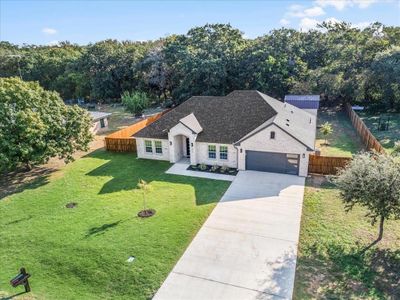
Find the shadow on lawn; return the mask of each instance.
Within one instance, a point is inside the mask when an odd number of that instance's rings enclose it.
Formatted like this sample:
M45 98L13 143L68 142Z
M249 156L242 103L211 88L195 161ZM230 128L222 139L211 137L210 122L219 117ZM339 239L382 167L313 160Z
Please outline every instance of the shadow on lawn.
M143 159L137 159L135 154L131 153L112 153L101 150L97 150L87 155L87 157L102 159L108 161L85 175L90 176L103 176L112 177L109 181L104 184L98 194L104 194L122 191L128 191L136 189L140 178L150 183L153 181L167 182L177 184L191 185L195 189L196 205L202 205L220 201L214 192L212 180L208 179L190 177L165 174L165 172L171 165L169 162ZM203 187L207 185L211 186L207 190Z
M15 298L24 294L27 294L27 292L23 291L24 292L20 292L9 296L0 296L1 297L0 300L10 300Z
M102 225L98 227L94 227L90 228L85 236L85 238L88 238L92 236L96 236L104 234L106 232L112 228L113 228L119 225L122 221L121 220L116 222L111 223L107 223Z
M306 287L308 292L317 297L316 293L323 293L322 296L329 299L358 299L373 295L386 299L400 299L400 250L382 249L374 248L363 254L364 245L359 245L350 250L334 244L326 246L326 256L319 255L317 249L321 246L315 245L310 249L312 253L306 257L299 258L299 266L297 271L306 281L298 284Z
M49 177L54 171L54 169L43 167L36 167L29 171L23 171L19 170L5 174L0 174L0 200L4 198L13 194L22 192L28 189L35 189L44 185L49 182Z

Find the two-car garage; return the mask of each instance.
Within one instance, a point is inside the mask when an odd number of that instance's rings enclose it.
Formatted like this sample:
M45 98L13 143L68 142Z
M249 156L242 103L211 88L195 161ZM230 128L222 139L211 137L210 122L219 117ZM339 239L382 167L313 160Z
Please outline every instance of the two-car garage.
M299 159L300 158L298 154L280 153L270 152L254 151L246 150L246 170L250 170L279 173L299 175Z

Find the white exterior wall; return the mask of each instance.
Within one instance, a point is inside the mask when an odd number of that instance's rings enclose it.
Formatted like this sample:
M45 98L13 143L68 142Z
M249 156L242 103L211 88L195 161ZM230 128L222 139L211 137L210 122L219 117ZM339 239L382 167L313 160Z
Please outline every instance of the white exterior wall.
M310 150L308 152L306 147L288 134L275 125L272 125L255 134L242 142L238 148L242 150L241 154L239 150L238 169L245 170L246 158L245 156L246 150L257 151L272 152L281 153L300 154L299 176L307 176L308 172L308 163ZM270 132L275 130L275 139L270 139ZM305 154L305 158L303 158L303 154Z
M315 116L317 116L318 110L319 109L302 109L305 111Z
M224 144L208 143L198 142L195 144L197 156L197 163L203 163L209 165L217 165L221 166L224 165L233 168L237 168L237 152L236 148L232 145ZM219 146L227 146L228 148L228 158L229 159L225 160L219 158ZM210 159L208 156L208 145L216 145L216 159Z
M108 130L108 118L104 118L104 121L105 127L101 128L100 120L94 121L91 128L90 131L94 134L100 133Z
M137 157L140 158L151 159L160 160L164 160L168 161L170 160L169 149L169 140L159 139L158 139L136 138L137 153ZM155 148L154 141L157 141L155 140L163 142L162 143L162 154L159 154L155 153ZM145 150L145 140L149 140L152 141L153 153L147 153Z

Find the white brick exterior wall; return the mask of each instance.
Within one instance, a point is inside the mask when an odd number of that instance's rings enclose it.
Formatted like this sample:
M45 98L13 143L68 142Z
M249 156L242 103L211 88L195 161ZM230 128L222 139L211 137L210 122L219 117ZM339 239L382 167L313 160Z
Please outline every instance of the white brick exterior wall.
M220 166L224 165L233 168L237 168L237 152L236 148L232 145L209 143L197 142L195 146L196 147L197 159L197 163L203 163L209 165L215 165L215 164ZM223 146L227 146L228 148L228 160L220 159L219 152L219 148L221 145ZM210 159L208 156L208 145L216 145L216 159Z
M162 142L163 154L155 154L154 139L137 138L137 156L140 158L163 160L169 161L173 163L178 161L184 156L186 156L186 137L188 137L191 144L194 143L191 147L190 164L204 163L208 165L225 165L229 167L245 170L246 154L246 150L268 152L283 153L298 154L300 159L299 172L299 176L307 176L308 172L308 163L310 151L301 143L275 125L272 125L257 133L245 140L237 148L232 145L210 143L196 142L197 135L180 123L170 130L169 136L169 140L158 140ZM228 160L221 160L219 156L219 145L228 146ZM208 145L216 145L216 159L212 159L208 158ZM153 143L153 153L146 153L144 140L151 140ZM270 132L275 131L275 139L270 139ZM238 151L242 148L242 152Z
M169 153L169 144L168 140L155 139L137 138L136 137L137 153L137 157L140 158L151 159L160 160L164 160L168 161L170 160ZM155 148L154 141L157 141L155 140L163 142L162 143L162 154L159 154L155 153ZM153 153L147 153L145 150L145 140L149 140L152 141Z
M282 153L299 154L300 158L299 175L302 176L307 176L308 172L308 168L309 152L305 146L292 137L275 125L272 125L255 134L242 142L238 148L242 150L241 154L239 150L238 168L243 171L245 168L246 157L245 156L246 150L270 152ZM270 132L275 130L275 139L270 139ZM303 153L306 156L303 159Z

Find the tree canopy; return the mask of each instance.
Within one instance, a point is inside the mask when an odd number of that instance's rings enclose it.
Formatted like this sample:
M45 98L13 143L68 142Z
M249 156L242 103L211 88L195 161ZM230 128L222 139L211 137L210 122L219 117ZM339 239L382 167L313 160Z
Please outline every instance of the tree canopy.
M333 181L341 191L341 195L347 211L351 210L356 205L360 205L367 209L366 217L370 219L372 225L379 221L379 235L377 239L371 246L381 240L383 235L383 231L384 221L390 219L400 219L400 157L392 156L386 154L364 153L355 156L346 168L340 171L338 175Z
M45 162L50 158L56 156L67 161L71 160L74 151L87 149L92 136L89 130L92 123L89 115L82 109L77 106L66 106L56 92L44 90L37 82L25 82L18 78L12 77L10 78L0 78L0 171L11 170L20 167L28 167Z
M190 29L186 34L174 35L155 41L139 42L107 40L92 44L80 46L66 42L56 46L44 46L26 45L21 47L5 42L0 42L0 77L19 76L19 67L23 79L39 81L44 88L57 91L65 99L81 97L98 101L119 100L124 91L140 91L161 99L171 98L178 103L193 95L224 95L235 89L256 89L281 99L288 93L320 93L323 100L330 102L350 102L370 106L376 109L387 109L400 110L399 70L400 42L400 27L388 27L376 22L362 30L345 23L322 23L319 29L306 32L283 28L275 30L255 39L245 38L241 31L226 24L210 24Z

